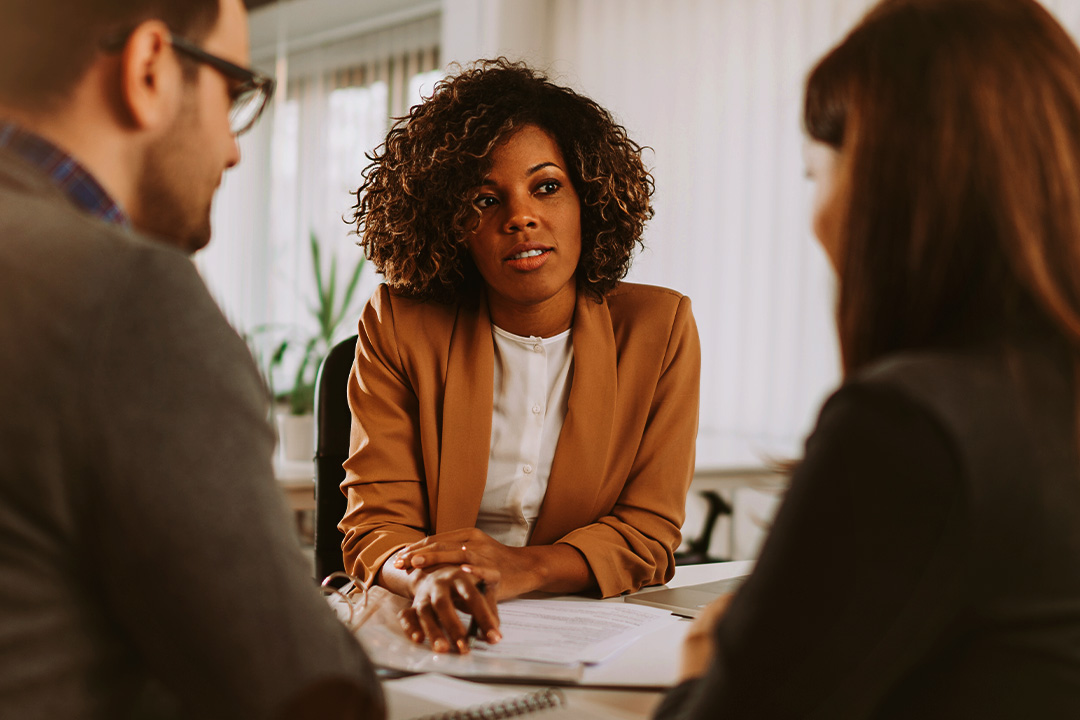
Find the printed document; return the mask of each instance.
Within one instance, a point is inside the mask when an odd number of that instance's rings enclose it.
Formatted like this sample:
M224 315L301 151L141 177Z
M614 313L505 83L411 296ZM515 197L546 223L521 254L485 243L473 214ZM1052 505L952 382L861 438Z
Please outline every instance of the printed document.
M478 641L472 646L475 653L542 662L597 664L643 635L678 621L670 612L654 608L616 603L518 599L500 603L498 609L503 639L494 645Z

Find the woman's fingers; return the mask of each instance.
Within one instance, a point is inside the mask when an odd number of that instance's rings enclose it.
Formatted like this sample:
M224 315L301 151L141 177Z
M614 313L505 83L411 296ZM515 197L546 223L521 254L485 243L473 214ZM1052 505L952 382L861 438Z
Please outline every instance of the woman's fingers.
M411 607L399 613L399 621L404 632L415 642L429 641L436 652L455 651L465 653L469 650L468 632L457 611L468 613L475 618L484 639L494 643L501 639L494 596L488 597L482 589L486 583L482 578L489 577L494 587L498 582L498 571L469 572L458 566L447 565L429 570L417 570L420 575Z
M426 637L431 643L432 648L435 652L444 653L450 651L450 644L432 605L425 603L418 607L414 605L420 625Z
M680 659L679 682L704 674L712 660L715 651L714 644L714 632L716 625L724 615L734 595L732 592L721 596L706 607L691 626L683 645Z
M473 561L475 555L468 548L467 543L443 541L421 545L412 550L407 548L399 552L393 561L396 568L407 568L433 567L444 564L462 564Z
M495 588L501 581L501 572L493 566L485 564L467 564L462 567L463 572L472 576L479 582L483 582L489 591ZM488 597L494 597L492 593L488 592Z
M468 528L432 535L402 548L393 557L393 566L405 570L424 567L429 568L444 564L488 563L496 565L501 550L505 551L505 547L483 532L474 528Z
M498 642L502 637L499 627L499 621L495 597L494 586L498 580L496 571L496 575L489 592L486 582L478 579L475 582L468 578L461 578L457 580L459 593L462 597L476 627L478 637L490 643ZM468 572L471 566L467 566L462 569L468 575L478 578L477 574Z
M425 635L419 621L417 611L411 606L402 610L398 615L399 622L403 631L413 642L422 643L425 639Z
M734 592L722 594L715 600L706 606L692 624L689 634L694 635L703 635L711 638L715 627L726 612L734 596Z

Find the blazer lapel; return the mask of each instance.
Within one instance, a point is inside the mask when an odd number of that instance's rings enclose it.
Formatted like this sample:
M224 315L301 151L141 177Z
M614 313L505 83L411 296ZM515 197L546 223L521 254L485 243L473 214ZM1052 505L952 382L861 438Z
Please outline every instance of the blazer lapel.
M530 545L549 544L573 530L592 523L595 519L595 499L604 477L614 421L617 385L617 353L609 309L606 301L598 303L581 292L577 299L572 334L574 370L566 417L557 444L546 493L536 525L530 539Z
M467 302L459 306L449 349L442 419L439 475L434 513L434 533L475 526L479 507L485 486L489 460L493 399L494 350L486 301L482 299L476 307Z

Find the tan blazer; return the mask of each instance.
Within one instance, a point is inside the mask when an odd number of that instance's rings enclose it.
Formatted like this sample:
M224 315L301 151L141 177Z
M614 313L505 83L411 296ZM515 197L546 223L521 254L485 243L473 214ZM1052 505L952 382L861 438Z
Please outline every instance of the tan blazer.
M689 299L669 289L622 283L600 303L580 294L572 324L573 374L566 418L558 441L545 497L529 544L566 543L576 548L586 559L604 597L671 579L693 466L699 402L700 347ZM348 389L353 416L351 450L342 487L349 505L341 524L345 565L349 571L369 579L394 551L431 533L474 527L487 476L493 403L494 352L486 301L471 307L418 302L395 295L384 284L361 313L356 358Z

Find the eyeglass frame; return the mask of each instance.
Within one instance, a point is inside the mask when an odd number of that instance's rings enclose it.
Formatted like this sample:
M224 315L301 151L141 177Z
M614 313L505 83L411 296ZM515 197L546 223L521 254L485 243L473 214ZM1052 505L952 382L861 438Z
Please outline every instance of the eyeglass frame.
M229 128L237 137L248 131L262 115L273 96L277 82L271 77L250 68L246 68L206 51L191 41L170 31L170 43L174 49L194 60L212 67L228 79L238 83L236 89L230 89L230 96L234 102L244 93L250 90L258 90L262 97L261 103L249 122L239 129ZM102 45L106 51L115 52L121 49L132 31L128 30L106 40Z
M234 130L234 134L238 136L249 130L262 115L274 94L276 82L273 78L251 69L238 65L206 51L185 38L170 33L170 41L173 47L196 61L206 64L215 69L227 78L238 83L237 88L229 93L236 98L250 90L259 90L262 97L261 103L249 122L241 128Z

